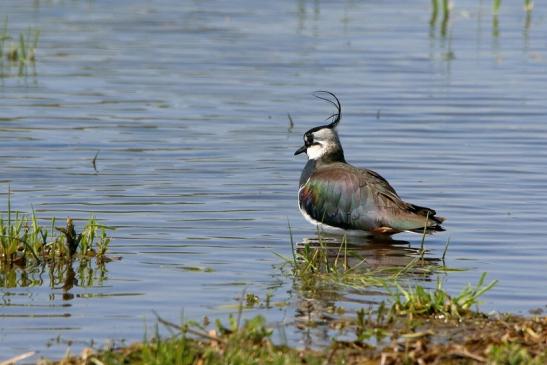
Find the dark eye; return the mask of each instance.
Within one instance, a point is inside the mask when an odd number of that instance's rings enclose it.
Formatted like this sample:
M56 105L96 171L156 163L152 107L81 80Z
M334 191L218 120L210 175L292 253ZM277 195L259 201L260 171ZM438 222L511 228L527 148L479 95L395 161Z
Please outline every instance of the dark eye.
M307 145L311 145L313 142L313 135L311 134L305 134L304 138L305 142Z

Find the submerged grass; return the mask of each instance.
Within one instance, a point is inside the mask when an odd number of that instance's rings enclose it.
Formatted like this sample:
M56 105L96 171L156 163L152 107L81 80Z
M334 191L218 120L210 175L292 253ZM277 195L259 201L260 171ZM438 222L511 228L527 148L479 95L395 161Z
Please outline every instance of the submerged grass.
M370 265L367 258L360 255L353 249L349 248L347 239L345 235L337 246L330 246L323 234L318 234L318 240L314 246L308 241L295 246L291 230L289 226L292 254L292 258L276 254L281 257L289 268L290 275L296 278L300 286L311 288L315 286L338 285L360 289L369 287L388 288L397 286L399 282L404 281L410 277L414 279L419 278L427 278L434 274L459 270L447 267L444 263L448 241L443 254L442 264L437 260L425 258L426 251L423 246L425 237L425 232L422 238L421 248L416 251L416 255L403 265Z
M455 1L449 0L431 0L431 11L429 21L430 31L430 35L433 36L439 14L442 12L442 15L440 25L440 34L444 39L448 34L450 15ZM492 19L492 34L495 38L499 36L499 15L502 4L502 0L492 0L491 11L493 16ZM534 8L534 0L524 0L523 8L526 14L525 21L525 32L528 32L531 24L531 15ZM454 55L448 55L450 60Z
M501 0L493 0L492 7L493 14L499 14L499 10L501 6Z
M52 219L49 228L40 224L34 210L31 215L11 211L11 192L9 189L6 215L0 215L0 276L3 280L4 286L11 287L16 286L18 282L23 286L28 286L36 284L33 273L41 279L41 274L44 270L43 265L48 265L52 283L60 281L54 279L58 274L66 275L69 265L71 270L73 261L80 261L79 273L81 278L85 278L88 282L95 277L90 272L92 267L89 261L93 259L99 265L110 260L106 255L108 251L111 240L107 232L113 228L98 223L95 217L91 217L84 225L81 232L77 234L72 218L67 218L65 227L57 227L55 218ZM21 272L21 278L17 279L17 267Z
M40 35L40 30L29 27L26 32L21 32L18 37L11 35L8 29L8 20L7 16L4 20L4 24L0 30L0 77L8 75L3 72L4 62L9 66L15 65L18 69L18 75L21 76L25 75L26 67L31 64L34 65L36 58L36 51Z
M64 288L63 297L68 298L73 296L69 292L72 287L76 285L82 287L90 287L98 285L102 285L107 278L106 262L90 258L83 258L76 262L71 262L67 261L59 262L50 262L32 266L28 265L24 267L16 265L3 265L0 269L0 287L6 288L25 287L34 287L47 285L51 288Z

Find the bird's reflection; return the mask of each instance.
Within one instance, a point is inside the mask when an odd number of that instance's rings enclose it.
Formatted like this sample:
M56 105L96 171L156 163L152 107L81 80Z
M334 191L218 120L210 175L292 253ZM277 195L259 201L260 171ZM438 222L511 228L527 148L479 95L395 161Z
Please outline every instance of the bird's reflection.
M321 233L316 236L305 238L295 246L296 258L301 260L314 259L320 256L323 261L322 269L326 267L333 273L334 280L329 280L330 276L320 272L297 275L294 284L296 295L295 325L301 333L303 344L307 347L328 342L331 335L330 331L337 327L339 320L348 309L374 306L385 299L385 291L379 284L363 285L353 285L343 281L344 274L350 271L353 278L366 277L371 274L380 278L388 278L396 273L399 279L411 281L416 280L430 280L433 272L432 268L440 266L441 260L433 256L426 250L422 251L421 247L413 247L410 242L386 237L343 237Z
M422 254L420 247L412 247L409 241L401 240L397 240L387 236L349 236L329 235L322 233L316 236L305 238L296 245L296 252L300 254L307 249L322 249L325 253L331 265L334 265L336 260L343 256L347 257L347 264L349 268L358 265L368 269L389 268L393 269L402 268L406 266ZM425 251L423 257L424 263L431 264L439 263L440 259L429 256L429 252Z

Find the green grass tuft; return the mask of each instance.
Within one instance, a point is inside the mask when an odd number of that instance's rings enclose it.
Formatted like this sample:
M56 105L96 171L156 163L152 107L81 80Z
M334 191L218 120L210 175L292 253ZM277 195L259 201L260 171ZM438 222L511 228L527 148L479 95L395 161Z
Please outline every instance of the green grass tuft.
M497 284L496 280L486 285L484 283L487 273L483 273L475 287L468 284L458 295L454 296L449 295L443 288L440 280L437 281L437 285L435 289L429 291L419 285L412 289L405 290L397 284L398 291L392 291L392 296L394 299L392 310L395 314L406 315L410 317L419 316L441 316L447 318L460 318L471 310L471 306L479 304L478 298Z
M179 335L169 339L161 339L157 333L155 337L121 350L103 352L99 355L90 355L86 360L90 363L97 363L117 365L125 364L162 365L166 364L189 365L193 364L212 365L235 364L263 365L287 364L322 364L321 357L312 352L306 353L273 344L271 340L272 330L268 327L264 318L259 315L245 321L241 328L237 327L233 318L225 325L218 321L215 329L208 331L194 324L177 325L163 320L159 321L165 325L179 331ZM82 358L65 358L60 364L82 364Z
M488 359L488 363L494 365L542 365L547 364L547 350L537 355L532 355L528 349L517 343L503 343L499 345L492 345L487 351Z
M29 215L19 212L13 212L11 208L11 191L8 191L7 213L0 215L0 284L4 287L27 286L34 286L43 284L41 273L47 268L50 278L50 285L61 283L65 286L71 286L70 281L74 282L74 277L70 279L71 274L75 274L72 264L79 260L78 275L80 283L92 285L92 282L104 280L105 275L104 263L111 260L107 255L111 240L108 231L113 229L97 222L96 218L92 217L84 223L81 233L77 233L71 218L67 219L65 227L57 227L55 218L51 219L50 228L40 224L35 212Z

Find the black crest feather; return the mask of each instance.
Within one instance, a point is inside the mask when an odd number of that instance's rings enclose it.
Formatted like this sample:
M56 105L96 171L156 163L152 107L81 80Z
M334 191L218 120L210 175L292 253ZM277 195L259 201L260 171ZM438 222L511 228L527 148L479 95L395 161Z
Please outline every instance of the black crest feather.
M328 117L327 120L331 119L333 121L327 125L321 127L327 127L332 129L337 126L341 119L341 105L339 99L333 93L328 91L320 90L321 91L316 91L312 94L317 98L328 102L336 107L337 111ZM321 96L326 93L329 96ZM333 102L332 97L334 100Z

